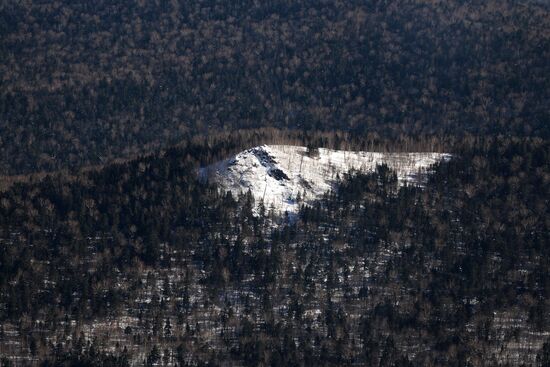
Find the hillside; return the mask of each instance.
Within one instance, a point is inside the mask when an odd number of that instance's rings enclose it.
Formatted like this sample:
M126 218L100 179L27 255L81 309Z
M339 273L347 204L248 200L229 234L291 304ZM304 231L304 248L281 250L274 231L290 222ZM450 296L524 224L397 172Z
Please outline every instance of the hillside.
M199 168L247 152L246 146L226 141L220 146L206 140L75 176L53 175L36 182L18 183L0 193L0 360L70 366L93 365L125 366L134 365L300 365L339 366L346 365L401 366L547 366L550 359L549 209L549 144L541 139L490 138L466 140L450 148L452 159L437 162L420 186L399 184L396 174L383 165L371 173L347 175L332 193L301 208L292 222L255 214L255 199L250 195L227 195L217 183L198 180ZM273 158L285 153L269 145ZM320 157L334 151L319 149Z

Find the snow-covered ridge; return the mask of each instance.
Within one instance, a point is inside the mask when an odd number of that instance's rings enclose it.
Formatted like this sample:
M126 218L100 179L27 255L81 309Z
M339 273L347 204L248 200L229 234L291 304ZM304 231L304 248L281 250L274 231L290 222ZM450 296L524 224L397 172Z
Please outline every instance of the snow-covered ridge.
M442 160L448 160L452 156L442 153L396 153L358 152L326 149L320 148L317 155L309 155L306 147L285 145L264 145L246 150L227 160L200 169L201 177L218 183L223 190L228 190L235 194L244 193L250 190L255 199L256 206L263 202L267 210L273 209L281 214L287 211L291 214L298 212L301 203L308 204L319 198L326 192L334 188L339 178L352 170L367 172L374 171L377 165L384 164L396 172L400 183L418 184L419 174L427 173L432 165Z

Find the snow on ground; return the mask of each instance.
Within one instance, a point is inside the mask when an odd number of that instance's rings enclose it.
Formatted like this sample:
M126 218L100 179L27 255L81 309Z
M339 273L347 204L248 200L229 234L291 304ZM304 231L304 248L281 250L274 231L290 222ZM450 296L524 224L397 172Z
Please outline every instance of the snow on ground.
M219 183L222 189L230 191L234 194L245 193L250 190L258 207L262 200L267 210L274 209L279 215L286 211L290 214L297 213L302 203L309 204L334 188L338 180L353 169L363 172L375 171L377 165L384 164L396 171L400 183L418 183L419 173L426 173L432 165L442 160L448 160L452 156L442 153L393 153L361 152L334 150L319 148L317 154L308 154L306 147L285 145L264 145L246 150L227 160L200 169L200 177Z

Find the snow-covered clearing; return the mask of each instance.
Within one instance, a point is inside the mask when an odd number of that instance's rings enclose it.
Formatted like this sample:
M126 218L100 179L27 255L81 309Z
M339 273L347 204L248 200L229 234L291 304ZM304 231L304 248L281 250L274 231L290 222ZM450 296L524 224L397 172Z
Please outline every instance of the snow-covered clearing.
M222 189L230 191L234 194L245 193L250 190L255 200L257 208L262 201L267 210L273 209L282 215L286 210L289 214L297 213L301 204L309 204L334 188L339 179L352 170L367 172L375 171L377 165L385 164L396 172L400 183L417 184L419 175L428 172L431 166L440 161L450 159L451 155L443 153L398 153L358 152L326 149L320 148L317 154L308 154L307 147L284 145L264 145L246 150L231 158L200 169L201 177L218 183Z

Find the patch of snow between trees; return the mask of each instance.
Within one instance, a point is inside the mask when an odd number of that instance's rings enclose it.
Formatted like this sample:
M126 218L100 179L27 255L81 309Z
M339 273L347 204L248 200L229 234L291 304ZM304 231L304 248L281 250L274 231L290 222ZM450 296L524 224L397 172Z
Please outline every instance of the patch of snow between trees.
M451 154L441 153L398 153L360 152L325 149L310 149L301 146L281 145L263 145L243 151L229 159L201 168L199 174L202 179L216 182L222 190L229 191L236 196L250 191L255 201L255 207L258 212L262 202L267 212L272 210L277 214L297 214L301 205L309 205L326 193L336 188L339 180L343 179L345 174L355 171L364 173L373 172L377 166L385 164L396 173L400 184L421 184L421 177L427 173L434 164L451 158Z

